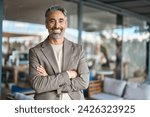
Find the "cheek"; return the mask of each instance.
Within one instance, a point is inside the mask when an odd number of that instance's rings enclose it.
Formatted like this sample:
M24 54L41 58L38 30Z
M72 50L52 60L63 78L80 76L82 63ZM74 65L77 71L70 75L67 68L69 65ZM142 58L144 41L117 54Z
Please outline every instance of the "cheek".
M54 25L52 24L47 23L46 26L47 29L49 29L53 28Z
M65 24L62 26L65 30L67 27L67 25Z

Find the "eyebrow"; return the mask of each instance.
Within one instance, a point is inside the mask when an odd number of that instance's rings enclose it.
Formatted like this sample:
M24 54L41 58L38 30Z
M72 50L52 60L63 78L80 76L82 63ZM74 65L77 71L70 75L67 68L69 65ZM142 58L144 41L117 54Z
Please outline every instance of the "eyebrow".
M51 18L48 20L55 20L57 19ZM66 20L63 18L59 18L59 20Z

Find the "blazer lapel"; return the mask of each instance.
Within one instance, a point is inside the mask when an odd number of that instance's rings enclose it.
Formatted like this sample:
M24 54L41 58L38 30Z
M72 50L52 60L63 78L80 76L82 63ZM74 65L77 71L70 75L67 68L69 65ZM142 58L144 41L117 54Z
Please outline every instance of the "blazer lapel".
M68 70L68 65L70 61L71 56L73 52L73 50L72 43L65 39L64 41L63 52L64 50L63 59L63 63L62 70L64 71Z
M49 43L48 38L43 42L42 47L44 48L41 49L43 53L47 59L48 61L51 65L54 70L55 73L58 73L59 71L59 70L55 57L53 50L50 44Z

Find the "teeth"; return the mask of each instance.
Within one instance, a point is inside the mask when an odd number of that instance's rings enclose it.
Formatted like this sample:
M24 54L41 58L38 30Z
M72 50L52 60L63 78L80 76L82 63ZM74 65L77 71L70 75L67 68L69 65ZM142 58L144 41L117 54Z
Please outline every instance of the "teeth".
M55 29L57 30L53 30L55 34L56 33L61 33L61 30L59 29Z

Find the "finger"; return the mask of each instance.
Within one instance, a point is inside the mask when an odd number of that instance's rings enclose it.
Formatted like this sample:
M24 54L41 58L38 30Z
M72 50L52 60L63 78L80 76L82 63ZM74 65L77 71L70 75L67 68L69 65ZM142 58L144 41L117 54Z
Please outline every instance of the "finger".
M40 65L39 68L40 66L40 68L45 70L45 68L44 67Z
M42 76L47 76L45 75L47 74L43 73L38 72L39 75Z
M38 73L41 74L47 75L47 74L44 70L44 72L39 70Z
M44 72L40 69L37 69L38 72L42 73Z
M40 69L37 70L37 71L42 74L48 74L46 72Z
M43 72L39 71L38 70L38 74L43 74Z
M44 68L41 64L39 67L44 69Z
M41 68L37 68L38 72L39 71L45 72L45 69Z
M38 68L40 68L44 69L44 67L40 65L41 66L36 67Z

